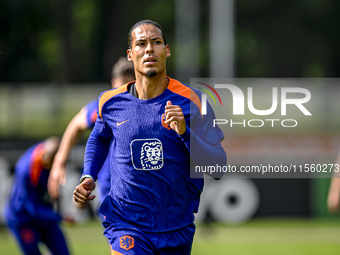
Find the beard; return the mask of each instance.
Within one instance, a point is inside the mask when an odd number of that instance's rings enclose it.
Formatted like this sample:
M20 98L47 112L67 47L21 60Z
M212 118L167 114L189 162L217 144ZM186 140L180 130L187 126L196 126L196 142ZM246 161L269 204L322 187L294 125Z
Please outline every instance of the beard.
M157 72L153 70L151 70L147 72L146 75L146 76L150 77L153 77L157 75Z

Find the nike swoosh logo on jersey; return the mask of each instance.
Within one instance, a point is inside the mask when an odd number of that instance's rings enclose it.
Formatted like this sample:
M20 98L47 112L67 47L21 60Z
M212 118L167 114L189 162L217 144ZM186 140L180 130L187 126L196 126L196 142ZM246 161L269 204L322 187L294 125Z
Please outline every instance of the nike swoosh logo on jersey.
M130 120L127 120L119 123L117 120L117 126L119 126L124 123Z

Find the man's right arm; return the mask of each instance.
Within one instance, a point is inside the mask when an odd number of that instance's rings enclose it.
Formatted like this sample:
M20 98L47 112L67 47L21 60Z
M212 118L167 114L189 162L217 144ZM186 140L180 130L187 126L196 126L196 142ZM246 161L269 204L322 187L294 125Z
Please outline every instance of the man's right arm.
M92 131L87 142L85 151L84 164L84 170L82 176L86 175L92 177L96 182L97 176L105 161L107 157L111 143L112 135L106 134L104 135L95 128Z
M76 188L74 192L74 199L77 204L82 207L89 201L94 200L95 196L91 194L95 187L95 181L97 180L97 176L105 161L108 154L111 142L112 136L103 136L100 132L96 131L96 126L92 131L87 142L85 151L84 166L84 170L81 178L80 183Z

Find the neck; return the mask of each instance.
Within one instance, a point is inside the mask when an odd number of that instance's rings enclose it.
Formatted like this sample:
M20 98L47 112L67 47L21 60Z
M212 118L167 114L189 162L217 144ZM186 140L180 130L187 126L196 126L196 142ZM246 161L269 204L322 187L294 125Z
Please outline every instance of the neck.
M152 77L148 77L144 75L137 75L136 78L136 84L135 82L136 89L138 96L139 99L145 100L154 98L163 93L166 89L168 84L168 80L165 74L163 75L157 74L156 76Z

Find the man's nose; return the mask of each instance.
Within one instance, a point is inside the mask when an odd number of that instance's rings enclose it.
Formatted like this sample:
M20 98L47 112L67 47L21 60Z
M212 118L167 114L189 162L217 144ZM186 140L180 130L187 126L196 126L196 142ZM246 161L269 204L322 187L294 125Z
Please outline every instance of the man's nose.
M150 41L147 45L146 50L147 53L149 53L153 52L153 45Z

